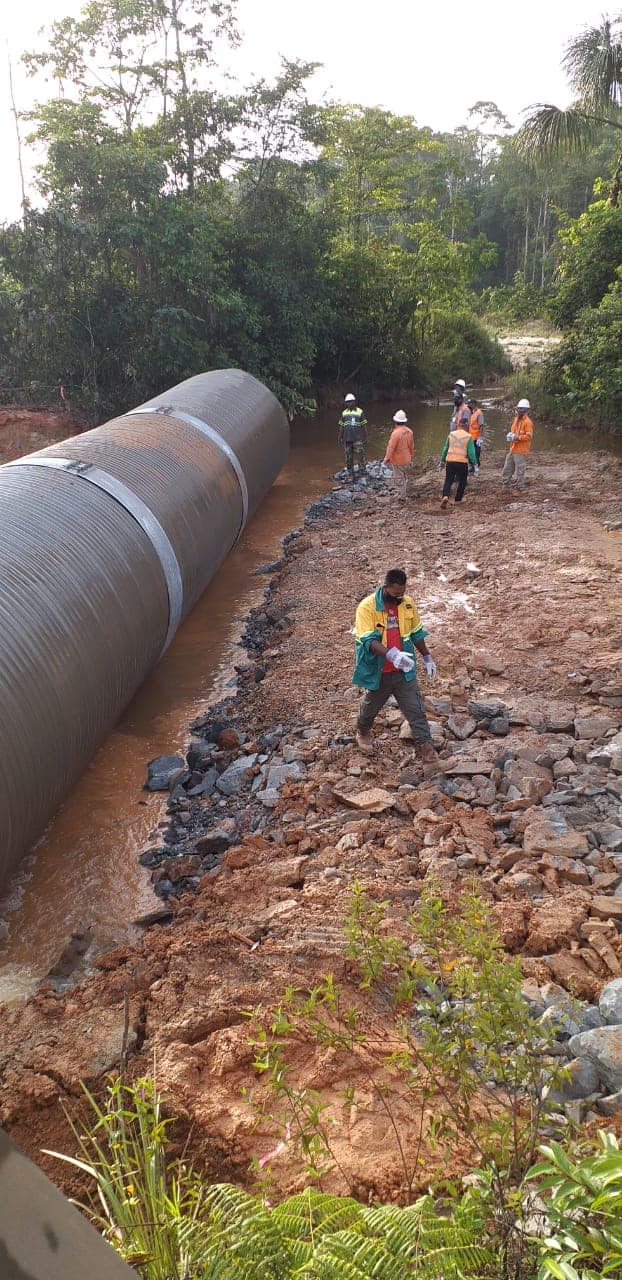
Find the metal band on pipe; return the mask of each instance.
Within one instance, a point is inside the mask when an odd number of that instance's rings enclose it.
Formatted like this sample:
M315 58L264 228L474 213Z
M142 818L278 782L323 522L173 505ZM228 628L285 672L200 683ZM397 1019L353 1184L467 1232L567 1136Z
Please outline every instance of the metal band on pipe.
M249 504L248 488L245 475L239 459L230 445L217 430L197 417L173 406L159 405L157 406L142 406L128 412L126 417L142 414L158 413L185 421L200 431L217 445L226 456L231 464L236 474L241 492L243 515L238 537L245 526L248 518Z
M122 481L91 463L55 457L33 457L18 458L6 467L38 466L59 470L88 481L111 496L136 520L148 537L159 559L165 578L169 603L169 622L162 653L166 651L177 629L181 618L183 605L183 584L179 564L173 547L164 529L148 506Z

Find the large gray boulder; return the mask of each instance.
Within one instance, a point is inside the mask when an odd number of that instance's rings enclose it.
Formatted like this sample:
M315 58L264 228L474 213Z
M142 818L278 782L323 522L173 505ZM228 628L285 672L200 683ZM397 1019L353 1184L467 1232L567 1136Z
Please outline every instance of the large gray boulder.
M596 1067L602 1080L612 1093L622 1090L622 1027L609 1026L583 1032L571 1038L568 1045L569 1051L577 1057L584 1057L590 1060Z
M622 1025L622 978L617 978L608 983L602 990L599 1001L599 1011L605 1023L609 1025Z

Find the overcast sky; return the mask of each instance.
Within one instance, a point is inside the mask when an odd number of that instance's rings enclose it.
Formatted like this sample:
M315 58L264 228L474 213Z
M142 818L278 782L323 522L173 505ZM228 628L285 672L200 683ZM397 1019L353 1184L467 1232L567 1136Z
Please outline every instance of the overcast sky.
M352 102L383 106L398 113L413 115L418 124L448 130L466 122L468 108L480 99L493 100L514 124L525 106L542 100L567 105L570 96L560 65L565 43L585 25L596 24L607 7L606 0L517 0L512 4L500 4L495 0L364 0L239 0L238 15L245 42L234 56L233 69L244 82L254 75L271 77L278 69L280 54L323 63L314 81L314 93ZM81 0L5 0L3 27L12 58L18 110L32 105L34 88L19 66L19 54L38 45L37 32L42 25L80 10ZM14 218L20 212L15 125L11 114L7 75L0 75L0 219Z

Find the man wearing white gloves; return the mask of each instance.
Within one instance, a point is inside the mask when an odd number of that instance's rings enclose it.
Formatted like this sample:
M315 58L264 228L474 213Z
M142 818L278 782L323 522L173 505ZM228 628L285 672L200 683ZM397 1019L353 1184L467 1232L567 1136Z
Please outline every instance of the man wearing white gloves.
M529 400L522 398L516 406L516 413L509 432L506 437L509 447L502 473L502 480L504 491L509 492L513 476L516 475L516 481L519 492L523 492L525 488L526 457L530 451L532 443L534 428L533 421L529 415L530 407Z
M430 728L424 711L417 682L415 649L421 654L428 677L432 679L436 676L436 665L426 646L424 629L412 598L405 594L406 574L401 568L387 571L383 585L360 602L356 611L355 630L356 644L354 673L351 682L365 690L358 715L356 740L359 748L365 752L372 751L369 733L376 716L392 694L409 724L418 754L424 765L438 765L438 758L431 742Z

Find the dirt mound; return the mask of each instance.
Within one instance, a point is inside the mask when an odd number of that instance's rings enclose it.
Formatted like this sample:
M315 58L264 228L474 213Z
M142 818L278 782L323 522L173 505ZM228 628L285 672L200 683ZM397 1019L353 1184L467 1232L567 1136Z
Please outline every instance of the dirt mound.
M57 442L75 434L82 429L84 424L76 422L67 411L30 410L14 406L1 406L0 411L0 463L8 462Z

